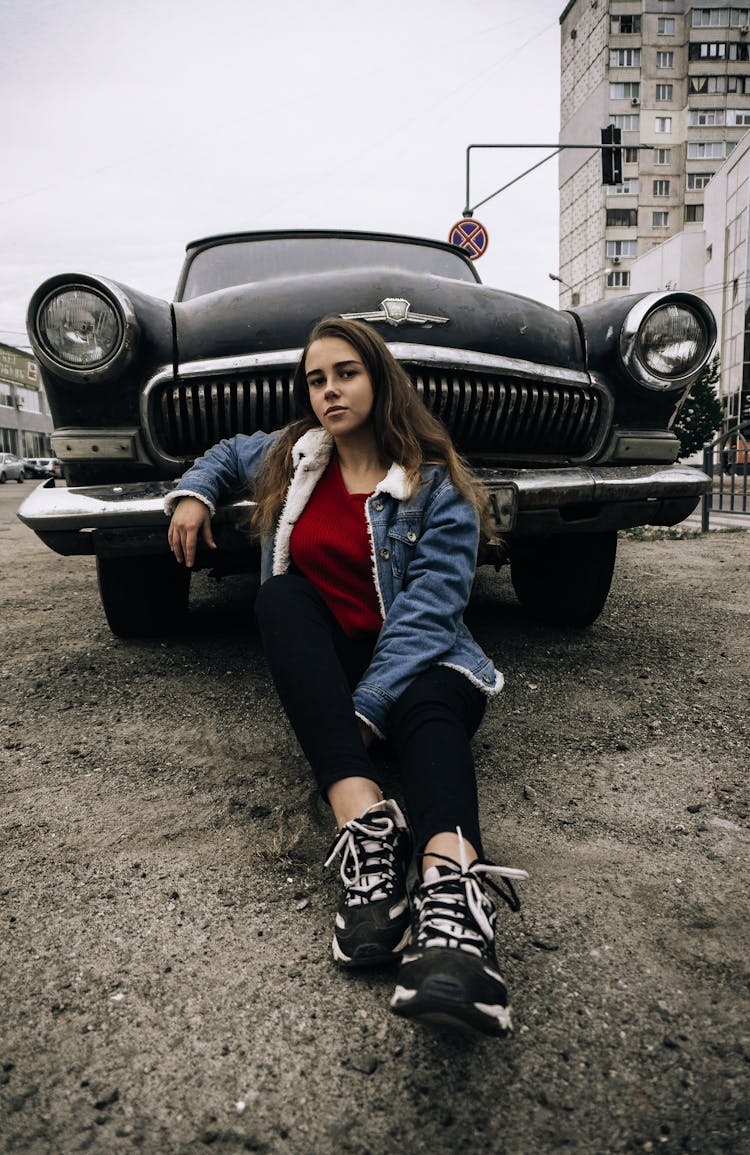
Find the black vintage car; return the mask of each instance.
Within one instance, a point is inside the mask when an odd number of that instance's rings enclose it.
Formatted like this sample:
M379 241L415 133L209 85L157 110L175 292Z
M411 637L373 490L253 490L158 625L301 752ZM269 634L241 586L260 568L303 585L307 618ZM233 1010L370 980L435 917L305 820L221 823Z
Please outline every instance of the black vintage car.
M330 231L248 232L212 237L190 243L173 304L94 275L61 274L43 283L30 301L28 327L54 417L53 449L64 465L67 488L48 480L23 504L18 516L60 554L95 553L102 604L113 632L126 637L172 629L187 609L189 576L168 554L163 498L194 457L223 437L276 428L292 419L291 376L307 333L316 320L330 313L363 319L381 331L427 406L440 417L488 487L499 541L484 547L479 562L509 561L514 588L522 604L547 623L586 625L597 617L610 591L618 529L642 524L673 525L693 511L708 481L699 470L675 465L680 446L671 426L688 390L712 352L716 323L701 299L682 291L630 296L564 312L481 284L470 260L450 244L393 235ZM240 494L216 514L218 552L197 560L221 574L257 565L257 550L245 532L248 496Z

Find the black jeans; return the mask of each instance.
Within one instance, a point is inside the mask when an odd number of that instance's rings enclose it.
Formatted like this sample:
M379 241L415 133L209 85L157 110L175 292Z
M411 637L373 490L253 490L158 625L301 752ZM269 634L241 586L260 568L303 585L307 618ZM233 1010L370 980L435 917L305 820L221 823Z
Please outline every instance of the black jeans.
M271 673L282 704L323 795L334 782L355 775L382 783L362 740L352 702L352 692L371 660L375 640L356 641L348 638L310 581L294 573L273 577L262 584L254 608ZM448 667L434 666L417 676L391 710L388 720L389 736L397 750L404 801L419 853L434 834L455 831L457 826L482 856L475 771L469 741L483 719L486 697L463 675Z

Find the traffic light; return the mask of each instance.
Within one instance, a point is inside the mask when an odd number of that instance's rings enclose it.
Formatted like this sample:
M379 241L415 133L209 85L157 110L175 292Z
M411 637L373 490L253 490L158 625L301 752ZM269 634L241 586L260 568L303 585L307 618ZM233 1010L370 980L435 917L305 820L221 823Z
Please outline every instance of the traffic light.
M606 185L618 185L622 183L622 165L621 130L611 124L601 130L601 141L603 146L614 146L601 148L602 170L602 183Z

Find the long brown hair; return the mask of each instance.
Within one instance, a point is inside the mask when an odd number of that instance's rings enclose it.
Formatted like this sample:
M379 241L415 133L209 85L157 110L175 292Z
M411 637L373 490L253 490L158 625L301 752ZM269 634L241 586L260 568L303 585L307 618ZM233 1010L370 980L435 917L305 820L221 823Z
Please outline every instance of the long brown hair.
M425 407L413 388L410 379L377 332L362 322L331 316L320 320L310 333L293 378L293 397L299 418L284 429L267 457L255 494L256 503L252 517L252 526L263 535L273 532L292 474L292 450L295 443L304 433L320 424L312 411L305 371L307 352L314 341L329 338L343 339L357 350L373 384L374 400L371 418L375 437L384 459L402 466L413 488L421 484L421 470L424 465L437 464L445 467L454 486L477 511L484 536L491 537L493 532L485 490L455 449L445 428Z

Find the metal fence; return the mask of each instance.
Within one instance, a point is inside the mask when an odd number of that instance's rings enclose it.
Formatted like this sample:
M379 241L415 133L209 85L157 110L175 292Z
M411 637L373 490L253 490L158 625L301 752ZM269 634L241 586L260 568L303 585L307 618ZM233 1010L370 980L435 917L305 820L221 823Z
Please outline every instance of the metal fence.
M703 448L703 470L712 480L710 490L702 497L701 516L701 527L703 532L708 532L711 513L747 515L750 511L748 500L750 469L750 421L745 421L722 434L713 442Z

